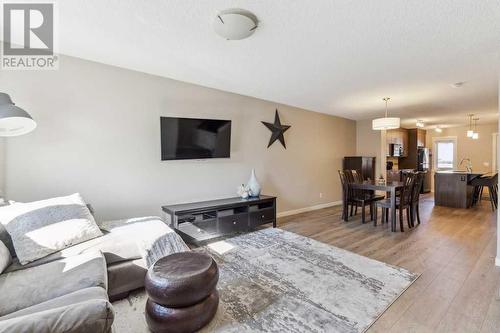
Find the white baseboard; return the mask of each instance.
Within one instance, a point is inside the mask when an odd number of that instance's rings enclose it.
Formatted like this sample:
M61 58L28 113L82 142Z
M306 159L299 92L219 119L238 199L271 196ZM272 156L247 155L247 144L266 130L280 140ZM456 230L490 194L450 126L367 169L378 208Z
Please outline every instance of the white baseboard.
M287 216L294 215L301 213L317 210L330 207L337 206L342 204L342 201L334 201L336 202L331 202L302 208L293 210L286 211L278 213L277 214L278 218Z
M495 260L495 266L499 266L500 268L500 257L496 257Z

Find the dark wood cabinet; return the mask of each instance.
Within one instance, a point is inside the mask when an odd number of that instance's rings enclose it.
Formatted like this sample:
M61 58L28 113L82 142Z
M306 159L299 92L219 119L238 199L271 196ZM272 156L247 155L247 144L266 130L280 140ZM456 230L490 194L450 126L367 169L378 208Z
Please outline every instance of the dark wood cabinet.
M359 172L363 175L363 179L368 180L366 179L376 180L375 169L375 163L376 157L352 156L348 156L343 158L343 170L355 170Z
M264 224L271 223L276 227L276 197L266 196L262 195L257 198L242 199L238 197L232 198L208 201L174 205L163 206L162 209L166 214L167 223L186 241L190 243L199 245L215 239L235 233L249 231Z
M386 132L386 155L390 157L390 151L389 146L390 144L394 144L401 145L402 151L402 156L404 157L408 155L409 147L408 136L408 132L407 130L403 128L398 128L400 129L388 130Z
M418 148L425 147L426 139L425 140L426 134L426 130L418 129L408 129L408 152L406 156L399 159L399 169L416 169L418 165Z

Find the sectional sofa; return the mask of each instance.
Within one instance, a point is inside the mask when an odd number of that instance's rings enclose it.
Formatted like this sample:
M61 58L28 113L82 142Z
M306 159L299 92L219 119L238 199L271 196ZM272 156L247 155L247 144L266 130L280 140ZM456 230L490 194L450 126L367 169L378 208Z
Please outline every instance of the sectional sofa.
M180 237L174 232L158 217L138 218L97 223L104 235L64 249L24 265L20 264L9 235L0 223L0 239L10 251L12 262L0 276L0 333L45 332L49 333L68 332L111 332L114 316L113 309L110 301L124 297L132 290L142 287L147 269L155 260L171 253L190 250Z

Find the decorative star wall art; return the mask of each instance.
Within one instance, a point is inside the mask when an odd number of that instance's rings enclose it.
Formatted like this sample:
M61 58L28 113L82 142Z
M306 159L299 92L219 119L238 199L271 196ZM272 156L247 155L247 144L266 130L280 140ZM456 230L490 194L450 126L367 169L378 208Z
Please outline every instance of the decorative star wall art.
M268 148L278 139L286 150L286 146L284 136L284 132L288 130L291 126L287 125L282 125L279 116L277 108L276 110L274 123L270 123L262 121L263 124L272 132L270 140L268 146Z

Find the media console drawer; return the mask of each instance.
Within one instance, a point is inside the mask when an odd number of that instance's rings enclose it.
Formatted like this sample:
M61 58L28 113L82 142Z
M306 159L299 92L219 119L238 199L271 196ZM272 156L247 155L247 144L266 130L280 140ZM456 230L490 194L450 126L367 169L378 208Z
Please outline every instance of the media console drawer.
M218 220L218 225L217 229L219 233L226 233L246 231L248 228L248 214L245 213L229 216L220 217Z
M251 212L250 214L249 221L249 225L250 227L254 227L273 221L275 218L275 212L274 208L267 208L257 211Z

